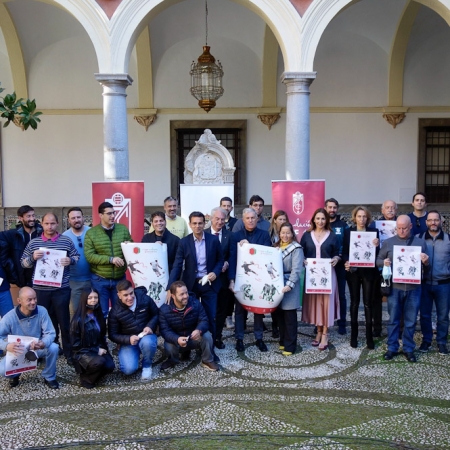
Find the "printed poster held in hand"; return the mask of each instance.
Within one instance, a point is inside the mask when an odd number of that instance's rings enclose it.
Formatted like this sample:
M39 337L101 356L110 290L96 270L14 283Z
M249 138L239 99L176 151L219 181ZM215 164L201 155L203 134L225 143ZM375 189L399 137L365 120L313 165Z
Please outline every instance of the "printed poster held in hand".
M254 313L261 314L269 313L275 311L283 297L282 290L284 286L282 255L280 249L260 245L248 244L243 244L242 246L238 245L235 287L235 296L245 309Z
M39 248L44 252L44 256L37 260L34 274L33 283L40 286L49 286L57 288L61 287L64 269L60 262L61 259L67 256L67 252L63 250L50 249L46 248Z
M8 351L6 352L5 371L5 376L15 375L34 370L37 368L37 357L35 353L29 350L31 342L38 342L37 338L28 336L8 335L8 344L13 343L20 343L23 347L23 351L18 357L13 353Z
M418 246L405 246L393 245L393 282L396 283L417 284L421 284L421 253L422 249Z
M373 243L373 240L376 239L376 232L370 232L350 231L350 238L349 261L351 267L375 267L376 248Z
M331 259L327 258L308 258L305 270L305 293L312 294L332 294L332 272Z
M154 300L158 308L165 302L166 294L166 289L169 277L168 266L167 245L158 243L122 243L121 245L124 256L126 260L129 272L136 287L144 286L147 290L147 294Z

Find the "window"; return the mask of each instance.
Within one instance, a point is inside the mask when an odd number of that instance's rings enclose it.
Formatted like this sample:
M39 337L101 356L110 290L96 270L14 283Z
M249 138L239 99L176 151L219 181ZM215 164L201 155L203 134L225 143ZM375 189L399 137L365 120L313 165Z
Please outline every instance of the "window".
M171 173L172 177L171 190L171 194L179 199L180 193L180 184L184 183L184 162L188 154L203 133L206 128L211 129L212 132L221 143L230 153L232 157L236 168L234 176L234 202L238 204L245 202L245 194L244 190L245 182L245 175L242 169L245 165L244 161L246 140L246 121L171 121Z
M450 202L450 119L425 119L419 121L419 172L418 176L419 184L419 190L424 190L427 196L428 203L446 203Z

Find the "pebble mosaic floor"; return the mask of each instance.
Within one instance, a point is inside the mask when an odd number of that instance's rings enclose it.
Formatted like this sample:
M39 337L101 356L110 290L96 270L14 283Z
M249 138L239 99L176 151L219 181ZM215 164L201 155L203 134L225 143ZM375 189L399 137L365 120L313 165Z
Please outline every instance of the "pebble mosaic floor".
M385 328L381 338L376 340L376 350L365 349L364 332L361 326L358 349L349 347L349 336L339 336L334 328L330 332L330 348L322 353L311 345L313 327L300 323L298 336L299 352L289 357L283 356L269 331L264 334L270 352L262 353L255 347L250 322L243 352L237 355L232 330L225 330L225 349L215 351L221 360L221 371L215 374L201 367L200 356L193 352L190 359L165 372L160 372L163 345L160 339L151 382L141 382L139 373L127 378L116 371L104 379L97 388L89 391L80 387L74 370L60 358L57 371L60 389L54 392L43 384L39 371L22 375L20 386L11 389L4 379L0 380L0 450L65 448L121 450L136 449L328 449L332 450L379 449L450 449L450 356L439 355L434 344L429 354L418 354L418 363L410 364L401 354L389 363L383 360L386 343ZM420 345L420 333L416 333L416 342Z

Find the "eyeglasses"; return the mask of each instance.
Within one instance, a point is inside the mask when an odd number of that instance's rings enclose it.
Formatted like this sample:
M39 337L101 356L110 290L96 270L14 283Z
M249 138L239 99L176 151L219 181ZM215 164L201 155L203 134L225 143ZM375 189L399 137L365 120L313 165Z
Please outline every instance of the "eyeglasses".
M110 212L105 212L102 214L109 216L115 215L117 213L114 211Z
M81 236L77 236L78 245L81 249L83 246L82 240Z

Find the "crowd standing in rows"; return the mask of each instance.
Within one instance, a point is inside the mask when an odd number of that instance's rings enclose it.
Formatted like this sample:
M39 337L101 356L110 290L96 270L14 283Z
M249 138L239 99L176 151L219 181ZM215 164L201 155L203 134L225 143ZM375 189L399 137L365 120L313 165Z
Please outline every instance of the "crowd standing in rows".
M252 196L240 219L232 217L232 200L225 196L211 212L209 228L202 212L192 212L189 217L190 235L186 222L177 215L178 201L172 197L164 199L164 211L151 214L151 231L142 237L142 242L167 244L169 281L166 287L166 303L159 309L144 287L134 287L125 277L127 266L120 244L133 241L128 229L115 221L115 209L108 201L98 205L100 224L91 228L85 226L82 210L76 207L68 210L67 219L70 228L61 235L58 231L58 217L53 213L46 213L38 224L33 208L26 204L18 209L19 224L17 228L0 233L0 316L0 350L19 356L30 349L45 359L43 380L50 388L57 389L56 362L59 353L79 373L81 386L90 389L105 375L116 368L105 336L116 345L120 371L127 376L142 368L141 379L151 380L153 359L157 349L157 334L162 336L167 359L161 364L161 370L166 370L189 358L191 349L200 349L203 367L212 371L218 371L220 360L214 349L226 348L222 337L224 326L231 327L234 309L235 347L238 352L245 351L244 338L248 311L234 298L238 247L246 243L278 247L282 253L284 286L282 302L272 316L272 336L279 339L279 348L287 358L297 351L297 315L301 299L301 275L310 258L329 258L332 266L333 288L331 294L303 294L302 321L316 326L316 335L310 344L323 351L329 347L328 330L337 322L339 335L346 335L347 303L345 293L346 282L350 293L350 346L356 348L358 344L358 315L361 287L364 308L366 344L369 350L375 347L374 338L381 335L382 294L380 288L380 269L393 265L393 248L397 245L412 245L421 247L423 282L419 284L393 283L388 299L387 350L383 357L389 361L399 353L401 338L404 355L409 362L416 362L414 335L419 310L423 338L419 351L428 352L433 339L432 310L436 305L438 352L446 356L449 319L450 270L450 237L442 229L442 218L437 210L426 212L426 197L422 192L413 196L412 214L397 216L397 204L390 199L381 206L382 220L396 220L396 235L388 239L380 247L380 237L367 208L358 205L352 212L352 228L339 218L339 202L332 197L313 213L309 229L305 231L299 243L286 211L276 211L270 223L263 218L264 201L259 195ZM376 249L376 267L352 267L349 261L351 231L373 231L377 237L371 242ZM45 286L35 283L34 270L37 261L46 257L43 249L63 250L66 255L58 261L64 271L61 286ZM269 351L264 341L264 315L254 313L255 346L262 352ZM7 343L7 336L15 334L36 337L29 349L20 343ZM17 307L13 308L10 283L20 287ZM11 388L18 385L20 374L8 377ZM5 375L5 357L0 362L1 375Z

